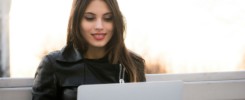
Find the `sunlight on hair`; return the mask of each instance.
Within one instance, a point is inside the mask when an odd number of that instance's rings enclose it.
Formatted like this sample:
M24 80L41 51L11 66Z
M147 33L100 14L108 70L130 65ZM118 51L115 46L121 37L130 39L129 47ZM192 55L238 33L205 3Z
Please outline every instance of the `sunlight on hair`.
M155 0L151 1L147 0L118 0L122 13L124 14L127 25L126 46L141 55L145 58L147 66L147 73L181 73L204 72L229 71L245 70L245 27L245 1L241 0L173 0ZM41 58L49 52L55 50L60 49L65 45L67 24L71 6L72 0L12 0L10 15L10 57L11 77L33 77L37 67L41 60Z

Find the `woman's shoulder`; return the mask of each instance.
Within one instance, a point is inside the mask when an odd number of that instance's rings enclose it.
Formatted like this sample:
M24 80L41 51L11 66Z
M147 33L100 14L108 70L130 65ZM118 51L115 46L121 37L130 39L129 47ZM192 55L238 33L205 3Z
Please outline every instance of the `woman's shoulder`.
M134 52L131 51L129 52L132 59L132 60L137 67L138 65L137 69L140 70L144 69L145 67L145 60L139 55Z
M54 50L56 51L52 51L48 53L45 55L44 55L43 59L51 59L49 60L54 59L58 59L61 53L61 50Z
M130 52L130 54L135 65L136 65L136 69L138 73L137 74L138 77L140 82L142 82L146 81L145 74L145 60L139 55L133 52Z
M140 55L132 51L129 51L130 56L131 56L133 61L140 63L144 63L145 61Z
M53 51L47 54L45 57L51 60L55 60L61 62L76 62L82 60L83 58L79 51L75 48L72 46L66 46L62 48L63 49Z
M49 52L46 56L53 58L58 58L60 55L61 54L61 50L57 50Z

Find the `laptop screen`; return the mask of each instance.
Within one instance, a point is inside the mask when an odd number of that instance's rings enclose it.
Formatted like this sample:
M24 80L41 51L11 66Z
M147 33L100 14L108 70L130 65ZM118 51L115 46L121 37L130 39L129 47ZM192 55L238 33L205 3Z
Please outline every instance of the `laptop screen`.
M78 87L78 89L77 100L182 100L183 81L159 81L157 82L146 82L134 83L114 84L106 84L86 85L82 85Z

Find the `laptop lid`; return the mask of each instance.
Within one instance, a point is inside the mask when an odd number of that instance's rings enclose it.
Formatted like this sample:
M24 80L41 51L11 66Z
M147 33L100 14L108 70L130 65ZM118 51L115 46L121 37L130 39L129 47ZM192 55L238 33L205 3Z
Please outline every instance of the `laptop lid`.
M134 83L114 84L107 84L87 85L82 85L78 87L77 100L182 100L183 81L161 81L159 82L146 82Z

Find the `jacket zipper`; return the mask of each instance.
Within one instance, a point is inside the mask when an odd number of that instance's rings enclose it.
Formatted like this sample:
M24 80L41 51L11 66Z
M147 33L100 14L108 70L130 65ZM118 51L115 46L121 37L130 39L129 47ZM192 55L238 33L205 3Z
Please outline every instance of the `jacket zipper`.
M120 69L119 74L119 83L121 84L125 83L124 79L125 75L125 68L121 65L123 64L119 64Z

